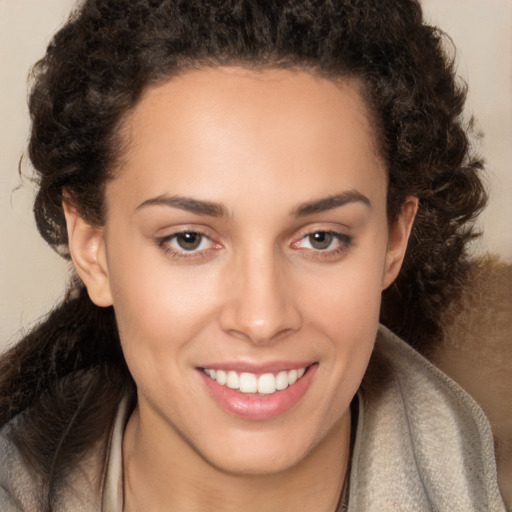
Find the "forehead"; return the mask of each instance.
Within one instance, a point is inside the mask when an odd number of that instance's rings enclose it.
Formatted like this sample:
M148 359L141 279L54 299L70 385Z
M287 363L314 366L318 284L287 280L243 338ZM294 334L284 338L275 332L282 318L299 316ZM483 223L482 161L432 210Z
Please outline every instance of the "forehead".
M296 188L301 200L315 199L307 195L329 195L334 191L354 188L354 181L386 181L384 167L376 149L374 129L357 81L352 79L331 81L303 71L277 70L252 71L240 68L209 68L187 72L148 89L124 124L124 136L127 142L121 172L112 185L122 182L126 193L130 186L138 197L171 194L193 195L207 199L223 200L231 194L264 194L273 187Z

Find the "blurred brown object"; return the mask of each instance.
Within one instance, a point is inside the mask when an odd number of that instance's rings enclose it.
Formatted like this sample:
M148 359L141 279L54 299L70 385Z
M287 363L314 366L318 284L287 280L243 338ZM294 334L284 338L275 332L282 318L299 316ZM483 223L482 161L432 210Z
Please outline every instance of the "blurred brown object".
M507 507L512 508L512 265L507 264L492 256L488 256L474 262L470 278L459 300L452 304L444 313L442 321L445 334L444 340L431 356L432 361L471 395L483 409L490 422L494 438L498 475L498 482Z

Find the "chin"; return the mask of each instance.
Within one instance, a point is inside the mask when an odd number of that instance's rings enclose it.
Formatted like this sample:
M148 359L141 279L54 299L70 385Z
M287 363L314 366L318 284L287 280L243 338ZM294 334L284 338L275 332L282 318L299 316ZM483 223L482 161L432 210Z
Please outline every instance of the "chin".
M236 476L253 476L255 477L283 473L299 465L304 458L306 454L302 453L298 454L291 451L291 448L287 453L282 450L269 452L258 450L258 453L246 452L242 455L242 450L235 454L231 452L217 456L213 455L206 459L209 464L219 471Z
M233 433L224 437L226 441L222 443L216 443L212 440L206 441L199 449L204 448L199 453L210 465L227 474L254 476L275 475L286 472L300 466L303 461L311 457L322 456L322 447L330 436L339 432L341 425L335 424L329 431L311 426L307 429L296 428L292 429L288 428L272 433L262 427L258 432L246 433ZM341 440L343 436L338 436Z

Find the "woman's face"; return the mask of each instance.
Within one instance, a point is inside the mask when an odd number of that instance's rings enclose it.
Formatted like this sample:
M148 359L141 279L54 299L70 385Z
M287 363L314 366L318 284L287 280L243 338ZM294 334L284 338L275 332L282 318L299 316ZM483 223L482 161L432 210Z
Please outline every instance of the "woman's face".
M328 435L347 428L349 406L365 372L377 331L381 292L397 274L413 212L390 229L386 216L386 171L374 145L374 129L354 80L336 84L300 71L271 70L256 72L235 68L194 70L148 90L124 125L126 147L119 175L106 186L107 219L103 230L87 247L94 250L98 267L94 279L84 276L93 300L102 305L114 304L124 355L137 386L140 433L161 446L174 443L219 469L244 473L266 473L291 467L330 439Z

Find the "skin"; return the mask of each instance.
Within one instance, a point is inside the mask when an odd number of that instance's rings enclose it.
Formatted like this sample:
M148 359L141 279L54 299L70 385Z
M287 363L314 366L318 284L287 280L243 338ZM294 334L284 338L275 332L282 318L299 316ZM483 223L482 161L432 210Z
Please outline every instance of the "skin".
M418 203L409 196L396 223L389 225L386 215L387 170L375 148L373 126L355 80L335 83L301 71L269 70L257 72L236 68L216 68L188 72L148 90L123 125L126 148L119 174L106 186L106 225L97 229L79 217L71 204L65 204L72 260L96 304L115 307L124 354L137 386L139 403L129 421L124 438L125 510L221 511L242 510L301 510L334 511L345 479L349 453L350 403L364 375L377 332L381 291L396 279ZM275 361L315 363L309 385L300 400L281 414L267 419L244 418L222 408L207 390L199 368L227 364L267 365ZM185 231L204 234L198 249L186 252L174 234ZM338 233L326 248L312 244L311 233Z

